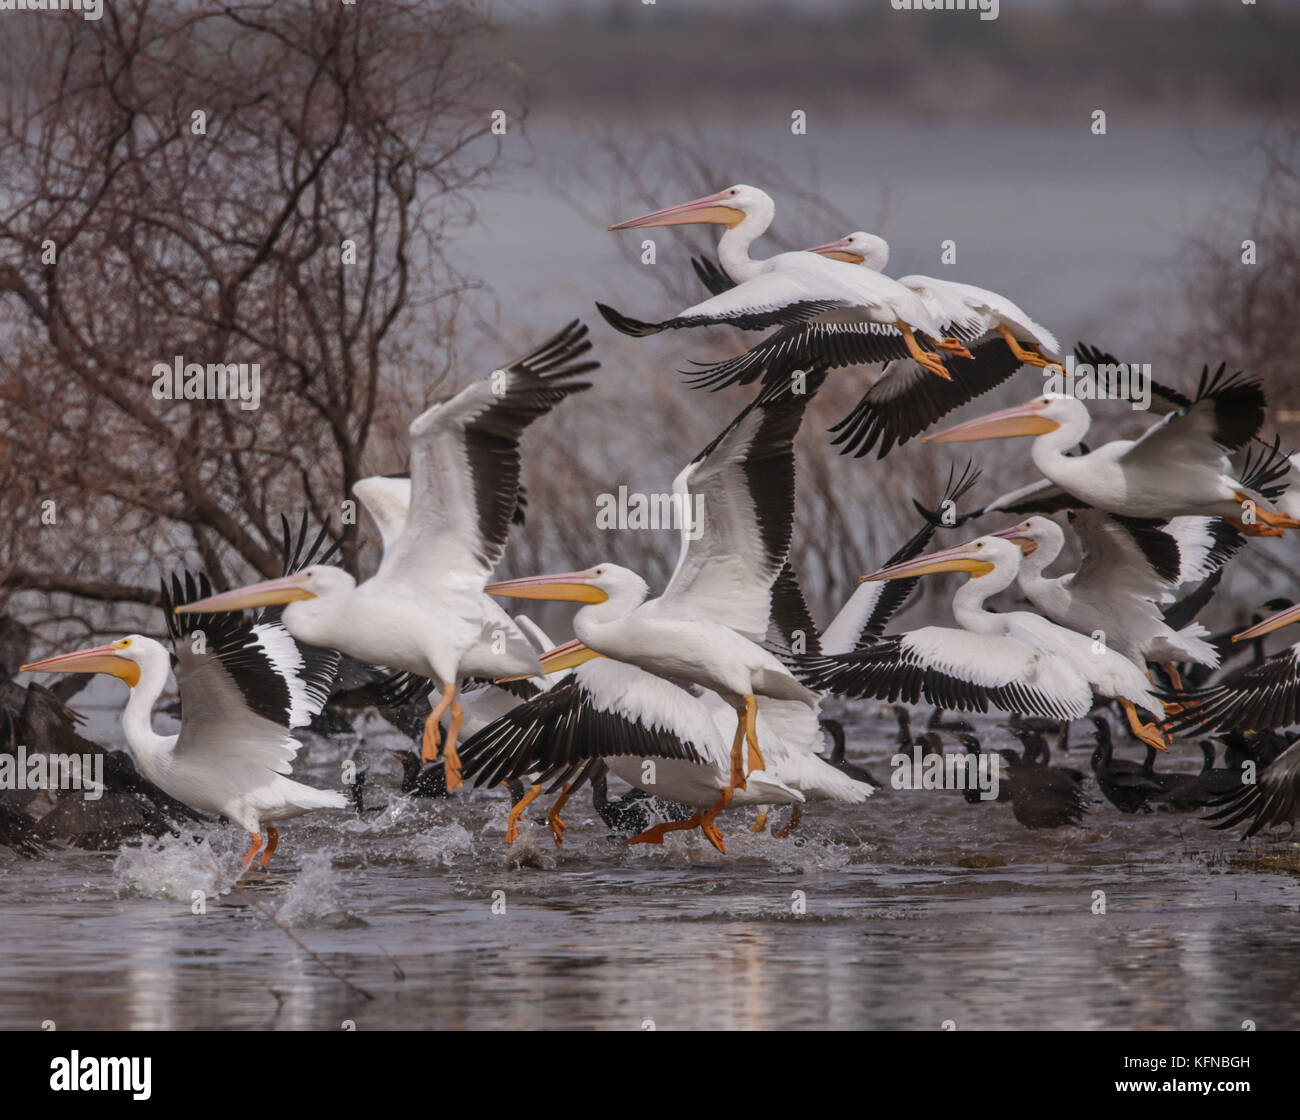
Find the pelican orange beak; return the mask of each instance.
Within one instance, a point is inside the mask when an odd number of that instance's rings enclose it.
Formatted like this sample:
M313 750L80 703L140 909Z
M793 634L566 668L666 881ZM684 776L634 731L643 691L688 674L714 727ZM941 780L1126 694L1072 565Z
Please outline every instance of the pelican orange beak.
M850 247L852 243L850 239L846 237L807 250L833 259L854 264L862 264L865 258L860 254L852 251Z
M744 211L724 204L728 196L725 190L716 193L627 220L607 227L610 231L675 225L708 223L721 224L731 228L739 224L746 216Z
M174 606L174 614L234 611L265 606L280 605L294 601L315 598L315 594L301 586L302 573L289 575L240 587L189 603Z
M991 562L978 558L977 542L969 542L962 545L884 568L861 578L858 582L869 582L910 578L928 574L951 572L966 572L976 578L994 570L995 565Z
M585 646L581 641L574 639L541 654L539 659L546 673L550 674L577 666L603 655Z
M1231 638L1234 642L1261 636L1269 633L1300 620L1300 604L1296 604L1283 610L1236 634Z
M111 675L123 680L131 687L135 687L141 677L138 663L119 655L117 651L126 648L129 643L129 639L122 639L117 642L55 656L38 662L21 665L20 671L59 673L101 673Z
M590 581L596 577L596 568L588 570L562 574L530 577L498 582L486 586L484 591L498 596L542 600L594 603L603 603L609 598L602 589L592 586Z
M921 442L942 443L965 442L977 440L1041 435L1058 429L1060 425L1055 421L1039 414L1051 403L1043 397L1030 402L958 424L936 434L921 436Z
M1016 526L990 534L993 536L1010 541L1018 546L1024 556L1030 555L1038 549L1038 543L1032 538L1026 534L1030 531L1028 522L1024 522Z

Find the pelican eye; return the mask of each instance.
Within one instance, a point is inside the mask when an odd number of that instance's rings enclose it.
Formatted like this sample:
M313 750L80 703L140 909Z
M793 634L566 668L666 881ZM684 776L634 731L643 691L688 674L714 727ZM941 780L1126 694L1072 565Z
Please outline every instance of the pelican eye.
M113 648L121 650L130 647L132 641L128 638L124 638L114 643Z

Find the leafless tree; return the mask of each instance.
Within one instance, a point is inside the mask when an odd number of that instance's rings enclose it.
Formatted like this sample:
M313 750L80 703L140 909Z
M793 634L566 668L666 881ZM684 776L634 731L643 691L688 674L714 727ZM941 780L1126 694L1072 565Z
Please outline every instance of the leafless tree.
M237 567L276 573L279 514L303 509L340 527L341 502L353 481L372 469L400 469L403 422L436 393L457 342L459 300L469 282L446 257L445 231L472 218L471 192L502 158L490 117L494 107L520 119L519 92L508 75L490 72L475 43L491 30L478 5L391 0L244 3L216 9L123 0L104 6L104 20L15 20L5 28L0 133L0 609L15 592L44 592L46 617L59 617L71 601L154 602L158 557L192 559L220 580ZM155 399L153 366L180 357L194 363L259 363L261 407L244 410L237 401ZM347 561L355 564L356 524L343 523Z

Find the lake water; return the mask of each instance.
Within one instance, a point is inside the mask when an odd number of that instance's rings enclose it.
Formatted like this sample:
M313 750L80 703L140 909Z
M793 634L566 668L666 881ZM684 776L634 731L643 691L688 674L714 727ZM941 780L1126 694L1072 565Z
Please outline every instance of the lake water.
M622 845L611 839L583 794L571 804L564 850L557 851L544 824L529 822L513 850L503 845L507 797L491 791L431 803L397 795L397 766L382 750L401 741L373 722L361 738L312 739L301 757L306 780L336 785L341 759L353 753L369 770L366 801L382 810L362 817L335 811L287 823L270 873L252 873L230 891L247 838L230 827L107 854L64 851L35 861L0 857L0 1028L32 1028L50 1019L60 1028L601 1028L890 1028L1195 1029L1300 1028L1295 976L1300 975L1300 878L1251 865L1248 847L1185 814L1121 815L1089 784L1092 808L1083 828L1032 832L1015 823L1008 805L968 805L957 791L882 791L860 807L813 805L792 837L750 834L750 812L724 813L725 858L692 833L659 847ZM869 703L857 708L848 749L885 776L894 720ZM270 912L366 998L323 969L257 908ZM1193 770L1200 758L1186 745L1174 749L1173 766ZM1081 733L1071 764L1086 771L1088 742ZM1006 734L984 720L985 745L1002 745ZM961 867L960 862L992 854L1005 866ZM193 914L194 890L206 896L206 914ZM1106 913L1093 913L1098 890L1105 892Z

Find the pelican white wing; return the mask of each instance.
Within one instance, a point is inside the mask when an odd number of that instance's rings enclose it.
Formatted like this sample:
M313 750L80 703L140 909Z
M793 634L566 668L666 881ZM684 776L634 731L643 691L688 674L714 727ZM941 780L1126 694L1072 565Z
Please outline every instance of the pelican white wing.
M1188 406L1170 413L1124 450L1121 459L1126 470L1164 472L1197 468L1225 475L1231 470L1227 453L1245 447L1262 426L1266 411L1266 400L1261 382L1240 372L1226 374L1226 366L1220 365L1213 375L1204 367L1196 396Z
M461 745L462 772L480 788L534 773L539 784L567 781L601 759L628 756L681 760L699 764L727 758L728 744L697 697L677 685L630 665L601 657L577 666L568 680L518 705Z
M683 518L679 561L664 594L650 605L656 613L688 621L709 619L761 642L767 633L773 586L785 561L791 539L795 491L794 439L806 407L823 374L810 376L804 393L771 394L755 401L673 481L674 499L692 516Z
M526 427L566 397L591 385L574 378L597 367L597 363L576 361L590 349L586 329L575 322L535 351L425 411L410 425L411 471L410 509L403 531L385 557L376 578L401 580L444 599L458 595L478 595L502 553L519 498L520 465L519 440Z
M176 658L174 672L181 697L182 725L168 767L181 772L190 767L202 771L205 804L197 807L230 813L249 803L262 810L277 808L288 790L272 776L289 774L300 745L288 729L305 724L327 701L338 663L338 653L299 646L279 622L248 623L235 613L175 615L171 606L205 597L212 591L205 576L196 581L188 572L184 584L174 576L170 591L164 586L164 602ZM344 805L341 794L292 784L292 801L301 809Z
M353 484L352 492L370 515L380 532L383 552L387 554L397 542L404 528L409 511L411 496L411 481L409 475L373 476L361 479Z
M1092 707L1092 690L1086 678L1065 659L1010 637L983 635L946 627L924 627L845 654L800 659L797 670L803 682L844 696L916 703L921 700L949 710L987 711L990 705L1006 711L1021 711L1059 720L1084 717Z

